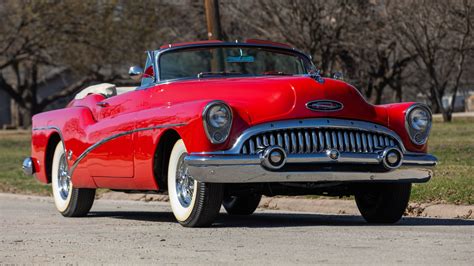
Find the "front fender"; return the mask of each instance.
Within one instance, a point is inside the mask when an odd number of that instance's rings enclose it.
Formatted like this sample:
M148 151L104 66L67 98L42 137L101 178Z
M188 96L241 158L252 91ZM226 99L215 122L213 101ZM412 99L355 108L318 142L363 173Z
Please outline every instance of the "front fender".
M407 110L416 102L407 102L406 103L402 103L383 105L387 110L388 116L388 127L394 131L399 135L403 142L405 147L408 151L422 153L426 153L428 147L427 143L420 145L415 144L411 141L405 126L405 118Z

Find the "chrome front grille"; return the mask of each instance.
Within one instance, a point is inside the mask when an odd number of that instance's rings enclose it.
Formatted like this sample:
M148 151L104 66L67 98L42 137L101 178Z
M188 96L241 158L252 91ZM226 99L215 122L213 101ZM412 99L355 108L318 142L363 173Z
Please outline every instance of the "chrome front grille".
M246 140L242 146L240 154L256 154L269 146L277 145L283 148L288 154L309 153L317 153L329 149L336 149L341 152L369 153L381 150L387 147L400 147L395 139L389 135L383 133L354 129L328 128L299 128L293 129L289 128L264 132L255 135Z

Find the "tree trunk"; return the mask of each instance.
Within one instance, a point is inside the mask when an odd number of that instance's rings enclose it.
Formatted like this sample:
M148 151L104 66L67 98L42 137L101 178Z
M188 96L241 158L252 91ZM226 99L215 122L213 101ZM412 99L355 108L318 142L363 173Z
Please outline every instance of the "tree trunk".
M12 99L11 98L10 113L11 114L10 125L14 128L19 128L20 126L20 116L18 104Z
M401 88L397 88L396 91L396 101L398 102L402 102L403 100L402 88L400 87Z
M378 105L382 103L382 99L383 89L382 89L378 87L375 88L376 94L375 104Z
M443 121L446 122L452 122L452 112L448 110L444 110L442 116L443 114Z
M31 127L32 123L32 118L33 114L34 114L32 110L25 108L19 108L19 111L21 123L20 127L26 129Z

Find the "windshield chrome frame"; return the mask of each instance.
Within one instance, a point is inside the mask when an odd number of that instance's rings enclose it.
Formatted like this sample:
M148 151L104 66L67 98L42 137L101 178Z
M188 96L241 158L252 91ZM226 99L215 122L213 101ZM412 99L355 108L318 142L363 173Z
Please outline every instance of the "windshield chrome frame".
M289 48L276 45L266 44L252 44L248 43L226 42L220 43L210 43L192 44L174 47L171 45L167 48L162 49L155 51L155 55L154 68L157 74L155 78L155 83L165 83L182 80L192 80L197 78L188 77L182 78L171 79L161 80L161 73L159 65L160 56L168 52L179 50L183 50L197 48L202 48L225 47L250 47L271 49L284 51L288 53L292 53L303 58L306 62L305 68L310 67L310 69L306 69L308 75L311 69L316 69L311 59L311 57L300 51L294 48ZM253 75L249 77L258 77Z

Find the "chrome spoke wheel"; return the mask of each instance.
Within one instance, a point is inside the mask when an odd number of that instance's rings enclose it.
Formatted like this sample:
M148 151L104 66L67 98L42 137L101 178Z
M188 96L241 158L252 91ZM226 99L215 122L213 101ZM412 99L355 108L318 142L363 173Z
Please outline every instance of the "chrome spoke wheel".
M178 199L180 203L184 208L189 207L192 201L194 190L195 180L190 176L188 168L184 162L184 158L187 154L182 154L179 159L178 164L176 175L176 190Z
M71 186L71 182L70 177L68 173L68 168L65 155L63 153L59 161L58 174L58 179L57 186L59 193L59 194L63 200L67 199L69 195Z
M167 181L168 191L170 204L174 215L178 222L184 226L189 227L210 226L218 214L222 203L223 187L219 184L210 184L199 182L194 179L190 170L184 160L187 154L187 151L184 142L180 138L174 145L170 155L168 170Z
M64 217L78 217L85 216L91 208L95 198L95 189L87 188L75 188L69 173L69 168L66 157L64 147L61 140L56 146L52 160L51 173L51 178L53 197L56 208Z

